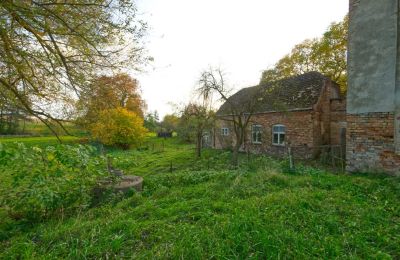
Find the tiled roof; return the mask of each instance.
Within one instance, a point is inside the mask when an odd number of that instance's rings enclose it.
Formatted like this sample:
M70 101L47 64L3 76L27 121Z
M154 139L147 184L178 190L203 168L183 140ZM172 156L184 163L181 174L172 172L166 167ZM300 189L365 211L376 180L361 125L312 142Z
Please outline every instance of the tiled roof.
M329 78L318 72L311 72L288 78L273 82L271 82L256 86L242 89L229 98L229 104L226 102L221 106L216 115L225 115L232 114L231 106L230 104L234 104L235 108L240 111L244 111L248 108L250 103L254 104L254 113L276 111L295 110L308 109L317 103L323 87Z

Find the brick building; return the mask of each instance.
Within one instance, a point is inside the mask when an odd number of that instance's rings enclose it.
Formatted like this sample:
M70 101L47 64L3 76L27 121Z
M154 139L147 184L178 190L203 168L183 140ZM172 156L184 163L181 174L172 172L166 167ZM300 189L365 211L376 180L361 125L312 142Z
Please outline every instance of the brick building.
M213 146L217 149L232 147L235 141L231 119L232 107L244 109L253 102L253 108L244 141L244 146L240 149L258 153L265 153L273 155L279 155L285 152L285 148L289 142L296 157L308 158L318 155L321 145L345 145L346 117L346 105L345 100L341 98L338 85L318 72L311 72L305 74L258 86L242 89L235 94L224 104L220 108L217 113L218 118L214 132Z
M400 176L400 29L399 0L378 1L374 0L350 0L349 25L348 71L347 120L348 124L347 137L347 170L352 172L356 171L369 172L385 172Z

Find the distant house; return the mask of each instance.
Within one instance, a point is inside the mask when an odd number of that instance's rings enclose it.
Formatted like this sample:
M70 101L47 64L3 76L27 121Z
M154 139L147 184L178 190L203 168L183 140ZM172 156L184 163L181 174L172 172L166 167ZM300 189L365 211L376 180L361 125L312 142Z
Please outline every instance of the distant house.
M221 149L232 147L234 142L233 129L231 121L231 104L237 106L244 107L250 102L249 98L255 99L251 93L266 93L256 97L256 105L251 117L242 149L257 153L265 153L273 155L279 155L284 154L289 143L297 157L308 158L318 155L322 145L345 145L346 119L346 101L340 96L339 86L328 78L317 72L311 72L305 74L262 85L242 89L230 97L229 101L222 105L217 112L217 119L212 142L214 148Z

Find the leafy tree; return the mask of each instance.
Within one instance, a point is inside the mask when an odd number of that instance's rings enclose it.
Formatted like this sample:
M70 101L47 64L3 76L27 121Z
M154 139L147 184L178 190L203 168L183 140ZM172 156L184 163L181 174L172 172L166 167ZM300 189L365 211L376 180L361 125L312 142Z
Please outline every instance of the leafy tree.
M68 111L73 100L88 88L89 83L93 81L99 71L109 71L132 65L136 67L146 60L141 42L142 37L146 29L146 24L136 18L136 8L132 0L111 1L105 0L81 1L22 1L2 0L0 6L0 94L3 98L15 100L16 105L27 113L37 117L51 128L52 124L63 124L61 119L69 115L63 111ZM21 94L21 88L25 88L25 93Z
M160 125L162 129L168 132L172 132L176 131L179 123L180 118L177 116L173 114L169 114L171 115L165 115Z
M181 115L179 118L179 119L176 132L177 132L177 137L182 141L188 143L195 143L195 135L193 129L189 123L188 125L188 117L185 117Z
M160 123L159 122L159 116L157 111L153 111L155 112L150 112L146 114L144 120L144 124L145 128L146 128L151 132L157 132L159 128Z
M136 146L140 145L143 141L146 135L147 131L143 126L143 119L137 115L133 112L129 111L125 108L117 108L105 110L100 113L98 121L91 126L93 137L99 140L106 145L114 145L122 148L127 149L131 146Z
M90 86L81 96L77 106L82 115L78 121L85 125L90 125L96 121L101 111L108 109L116 108L120 107L125 108L130 111L143 118L144 116L145 103L141 98L139 86L137 80L132 78L126 74L118 74L114 76L102 76L96 79Z
M340 85L343 92L347 91L347 49L348 29L349 23L347 15L342 22L336 23L331 24L328 30L320 40L317 50L317 55L320 55L319 63L319 67L322 72L330 77Z
M346 92L347 86L347 62L346 58L347 48L348 22L348 16L346 16L343 21L336 23L332 23L328 29L321 38L307 40L295 46L290 53L277 62L273 68L263 72L260 81L261 83L279 80L284 78L301 74L312 71L317 71L322 73L329 77L340 85L342 93Z
M180 125L181 127L180 132L184 133L182 137L190 138L194 138L196 146L196 156L201 158L202 142L205 131L210 129L213 125L214 119L215 114L212 109L203 102L202 104L190 103L184 107L180 120Z

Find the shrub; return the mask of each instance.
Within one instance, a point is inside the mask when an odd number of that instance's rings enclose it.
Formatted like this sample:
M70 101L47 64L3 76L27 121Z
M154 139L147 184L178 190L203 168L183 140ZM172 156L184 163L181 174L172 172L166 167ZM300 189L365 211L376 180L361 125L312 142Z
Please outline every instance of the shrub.
M11 217L19 219L39 220L48 217L57 213L63 213L87 207L90 203L91 199L91 192L99 177L106 173L105 161L102 158L95 155L93 147L78 145L71 146L67 145L49 146L45 148L31 147L27 147L23 144L11 145L0 145L0 206L8 212Z
M143 141L146 135L147 131L143 126L143 119L134 113L127 110L123 108L117 108L102 111L99 116L99 120L91 126L93 137L97 139L101 142L106 145L114 145L126 149L131 145L135 146L139 146Z

